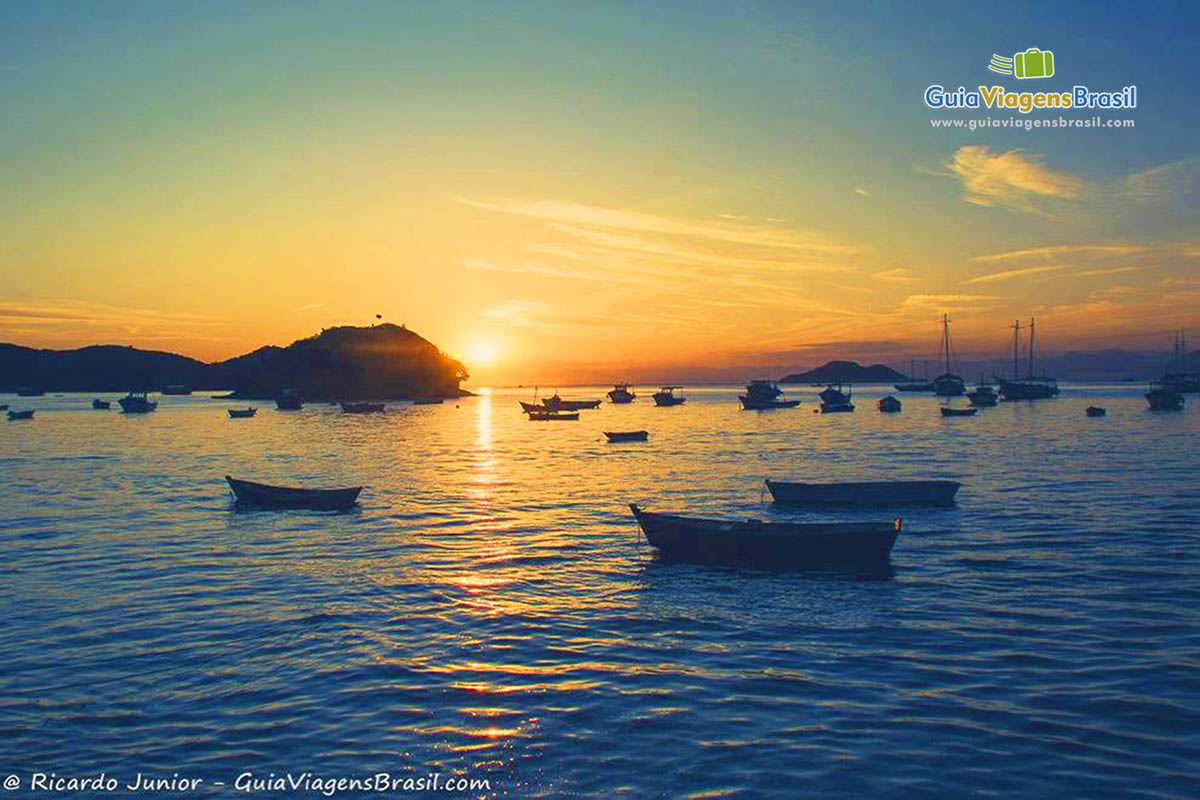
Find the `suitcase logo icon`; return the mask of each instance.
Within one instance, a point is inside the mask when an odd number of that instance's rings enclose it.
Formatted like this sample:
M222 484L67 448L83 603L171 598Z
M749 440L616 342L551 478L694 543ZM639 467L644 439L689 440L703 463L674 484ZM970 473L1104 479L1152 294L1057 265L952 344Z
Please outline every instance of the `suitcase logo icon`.
M1014 54L1011 58L993 54L987 69L1001 74L1012 75L1018 79L1048 78L1054 75L1054 57L1051 51L1044 51L1037 48L1030 48L1025 51Z

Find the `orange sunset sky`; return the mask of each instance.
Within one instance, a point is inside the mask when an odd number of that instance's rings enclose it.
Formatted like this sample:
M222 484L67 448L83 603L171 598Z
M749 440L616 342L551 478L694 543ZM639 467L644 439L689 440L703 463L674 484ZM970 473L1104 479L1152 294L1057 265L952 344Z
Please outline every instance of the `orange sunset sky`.
M696 365L810 366L838 356L897 365L936 352L939 314L950 312L957 346L966 356L1003 354L1012 320L1037 314L1046 349L1168 349L1174 329L1200 327L1200 247L1191 51L1165 28L1095 26L1084 36L1067 20L1038 23L1035 42L1054 49L1060 74L1038 89L1139 84L1140 107L1115 114L1136 120L1133 130L933 130L921 94L930 82L972 86L997 80L985 71L990 53L1022 50L1036 33L1025 20L982 23L985 15L915 22L898 10L860 21L770 4L736 8L504 5L483 13L468 6L308 6L80 6L68 23L34 6L5 8L0 59L4 179L0 184L0 341L59 348L102 342L169 350L211 361L290 341L335 324L404 323L468 364L474 383L610 379L628 370Z

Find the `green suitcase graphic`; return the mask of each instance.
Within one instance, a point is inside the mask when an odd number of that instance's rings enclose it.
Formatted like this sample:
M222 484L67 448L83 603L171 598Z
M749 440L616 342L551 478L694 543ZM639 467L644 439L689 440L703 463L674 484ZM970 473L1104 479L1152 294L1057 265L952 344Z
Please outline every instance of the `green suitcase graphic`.
M1014 55L1015 76L1019 79L1044 78L1054 76L1054 60L1052 51L1042 51L1037 48L1030 48L1023 53L1018 53Z

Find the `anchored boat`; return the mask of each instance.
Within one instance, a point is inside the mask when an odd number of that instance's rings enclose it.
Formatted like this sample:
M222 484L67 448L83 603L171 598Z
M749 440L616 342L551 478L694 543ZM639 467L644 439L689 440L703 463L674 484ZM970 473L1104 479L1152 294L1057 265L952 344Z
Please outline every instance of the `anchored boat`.
M657 406L674 406L681 405L686 402L686 398L676 392L682 392L683 386L662 386L660 391L653 394L652 397Z
M556 393L550 397L544 399L542 405L547 409L551 411L575 411L599 408L602 400L564 400Z
M911 376L915 373L915 360L910 358L910 377L905 380L897 382L894 387L897 391L906 392L932 392L934 389L933 383L928 377L928 361L923 361L925 376L923 380L919 380Z
M605 431L603 432L609 443L644 441L648 441L648 431L642 430L637 431L613 432Z
M973 416L978 412L978 408L964 408L966 409L952 408L944 406L940 408L941 416L946 417L966 417Z
M35 410L31 409L27 410L18 410L7 411L7 416L8 420L28 420L34 417Z
M275 400L277 410L285 411L288 410L302 410L304 402L300 394L292 389L284 389Z
M881 565L886 563L901 529L901 519L879 523L770 523L752 519L739 522L647 512L634 503L629 507L650 544L658 549L663 558L708 563L752 563L767 566L799 566L812 567Z
M107 410L112 406L110 401L96 398L92 402L92 408L95 410Z
M118 400L119 403L124 413L146 413L153 412L157 406L157 402L149 400L147 393L145 391L137 392L131 391L128 395Z
M349 413L358 414L383 412L385 409L385 403L376 403L364 402L352 403L342 402L340 405L344 413Z
M877 407L880 412L885 413L899 413L902 409L902 404L898 399L889 395L877 401Z
M800 400L782 399L782 392L775 381L755 379L746 386L747 394L738 396L744 410L762 410L788 408L793 408L800 404Z
M1102 417L1106 416L1106 409L1102 407L1090 406L1086 410L1086 416L1091 417Z
M530 421L574 421L579 419L579 412L562 412L542 410L540 411L528 411L528 417Z
M768 479L765 483L776 504L803 507L841 506L854 507L881 507L906 505L939 506L953 505L955 496L961 486L959 482L946 480L812 483L773 481Z
M248 407L244 409L228 409L229 417L235 419L250 418L255 416L257 409L253 407Z
M971 405L977 407L994 407L999 403L994 388L981 377L980 381L975 387L967 396Z
M854 407L852 400L852 387L843 392L842 384L838 384L836 389L832 384L818 394L821 400L820 413L835 413L854 412Z
M1026 377L1017 378L1018 369L1021 326L1019 320L1014 322L1013 361L1013 378L1010 380L995 376L1000 388L1000 393L1005 401L1046 399L1059 395L1059 389L1055 378L1034 375L1034 357L1036 342L1036 326L1035 319L1031 317L1029 325L1028 368Z
M229 476L224 476L238 502L249 505L277 508L288 508L322 510L342 510L354 505L363 487L327 489L317 489L275 486L236 479Z
M636 397L629 384L625 383L619 383L614 385L613 389L608 392L607 395L611 402L615 404L627 404L632 402Z

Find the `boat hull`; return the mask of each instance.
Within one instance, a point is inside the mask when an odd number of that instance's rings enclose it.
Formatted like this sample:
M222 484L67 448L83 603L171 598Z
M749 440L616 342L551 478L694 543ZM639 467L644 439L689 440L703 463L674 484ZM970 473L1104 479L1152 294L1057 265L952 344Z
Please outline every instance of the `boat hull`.
M758 398L751 397L747 395L739 395L739 400L744 410L764 410L793 408L799 405L801 401L799 399L793 400L782 400Z
M344 510L354 505L362 487L356 487L332 489L309 489L293 487L280 487L225 477L237 501L242 504L261 507L318 510Z
M111 408L111 402L106 400L94 399L92 402L92 408L95 410L107 410Z
M1102 417L1106 416L1106 408L1090 406L1086 410L1086 415L1089 417Z
M940 410L942 417L965 417L974 416L977 412L977 408L958 409L942 407Z
M820 408L820 412L823 414L832 413L849 413L854 411L855 407L852 403L831 404L823 403Z
M255 416L257 409L253 408L249 408L245 409L228 409L229 418L237 419L250 418Z
M385 404L381 403L346 403L342 402L340 405L344 413L352 413L356 414L375 413L383 412L385 409Z
M818 483L784 482L767 480L766 485L776 504L799 507L881 507L904 506L952 506L961 484L955 481L942 480L924 481L897 481Z
M632 504L631 510L650 544L666 559L704 563L734 563L794 567L877 566L886 564L900 531L900 520L884 523L841 523L819 524L765 523L756 520L733 522L647 512Z
M7 418L10 420L29 420L33 418L34 414L34 410L24 410L20 411L7 411Z
M578 412L533 411L528 413L528 416L531 421L576 421L580 418Z
M118 400L123 412L126 413L146 413L153 412L157 406L157 402L137 397L126 397Z
M686 401L686 398L680 397L662 397L655 394L653 398L656 406L666 407L683 405Z
M1042 399L1048 399L1056 396L1060 393L1056 383L1033 379L1019 380L1014 381L996 377L1000 393L1005 401L1012 401Z
M555 397L550 397L543 401L544 407L551 411L571 411L588 410L598 408L601 404L601 400L584 400L580 401L572 400L565 400Z
M616 432L603 431L603 433L610 443L625 442L643 442L648 440L648 431L642 430L640 431Z
M1157 388L1146 393L1145 396L1151 411L1179 411L1183 409L1185 400L1182 394L1167 389Z

